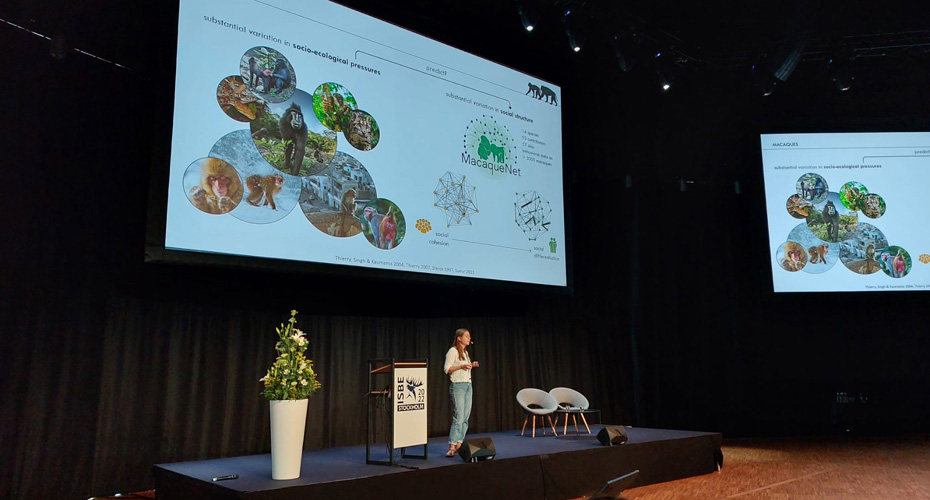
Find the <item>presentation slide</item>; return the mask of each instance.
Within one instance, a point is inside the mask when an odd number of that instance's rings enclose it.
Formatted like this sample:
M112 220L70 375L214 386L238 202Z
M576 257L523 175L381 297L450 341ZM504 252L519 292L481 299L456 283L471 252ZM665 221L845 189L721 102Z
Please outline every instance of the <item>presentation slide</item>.
M566 240L562 161L561 92L559 86L483 59L330 2L311 0L180 0L177 63L165 241L166 249L567 287Z
M889 291L930 291L930 232L927 225L930 220L930 198L926 194L930 173L930 133L865 133L763 134L761 144L774 292Z

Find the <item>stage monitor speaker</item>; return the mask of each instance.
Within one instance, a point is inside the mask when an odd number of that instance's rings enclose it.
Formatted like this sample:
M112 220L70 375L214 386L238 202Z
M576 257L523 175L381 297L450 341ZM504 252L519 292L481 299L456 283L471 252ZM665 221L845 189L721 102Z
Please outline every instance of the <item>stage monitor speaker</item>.
M625 427L621 426L606 426L601 429L597 435L599 442L603 445L608 446L624 444L628 441L628 436Z
M482 438L468 439L464 441L458 451L462 459L467 462L474 461L480 461L493 459L496 454L496 450L493 441L490 437L484 437Z

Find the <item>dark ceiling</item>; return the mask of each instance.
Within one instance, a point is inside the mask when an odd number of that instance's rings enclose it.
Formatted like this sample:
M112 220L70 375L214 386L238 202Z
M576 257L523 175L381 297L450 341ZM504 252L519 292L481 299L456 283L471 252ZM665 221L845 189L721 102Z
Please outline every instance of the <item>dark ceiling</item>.
M609 1L605 0L477 0L469 2L440 3L424 0L393 2L362 0L343 0L343 4L486 56L494 51L530 49L560 58L570 56L562 14L569 10L580 30L587 33L586 53L613 54L612 39L619 34L637 41L629 50L641 60L658 51L670 51L677 55L677 63L685 66L748 67L765 56L778 57L784 46L800 42L802 61L830 58L842 48L853 58L903 56L930 51L930 25L917 2L850 0L842 3L821 1L743 2L714 0L698 2L664 2L652 0ZM157 2L120 2L113 0L92 0L76 3L58 0L33 2L13 1L0 8L0 18L46 36L62 35L68 45L149 74L153 57L171 36L172 8ZM521 7L539 14L538 29L531 35L523 31L517 11ZM5 33L16 43L47 43L38 37ZM2 31L19 30L3 24Z

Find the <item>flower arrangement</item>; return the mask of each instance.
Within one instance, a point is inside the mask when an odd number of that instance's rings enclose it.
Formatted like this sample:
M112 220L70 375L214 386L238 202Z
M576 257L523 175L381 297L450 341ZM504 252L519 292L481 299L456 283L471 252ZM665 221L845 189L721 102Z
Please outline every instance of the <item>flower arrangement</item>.
M312 361L305 357L304 352L307 348L308 342L303 331L295 328L297 311L292 309L289 321L276 329L279 339L275 347L278 357L265 376L260 379L264 384L263 396L269 400L298 400L308 398L321 387L312 366Z

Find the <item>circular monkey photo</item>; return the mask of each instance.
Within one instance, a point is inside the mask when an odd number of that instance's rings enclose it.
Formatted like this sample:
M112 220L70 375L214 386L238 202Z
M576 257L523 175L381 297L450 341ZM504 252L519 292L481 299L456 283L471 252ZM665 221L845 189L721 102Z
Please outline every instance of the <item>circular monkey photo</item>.
M188 166L182 179L183 188L190 202L198 209L209 214L222 214L229 213L239 205L243 194L243 186L238 173L232 165L218 158L207 157L195 161Z
M838 193L829 192L821 203L814 204L812 209L806 220L808 226L813 235L825 242L835 243L849 238L858 225L858 212L849 210L841 202Z
M377 248L387 250L394 248L401 244L405 235L406 225L404 216L398 206L388 199L380 198L369 201L364 205L360 221L363 233L368 241Z
M278 51L268 47L260 46L249 49L240 59L240 72L248 87L254 93L270 102L282 102L290 98L297 89L297 81L295 72L290 62Z
M855 181L845 183L841 186L839 194L840 200L844 206L850 210L859 211L861 208L863 197L868 194L867 188L862 184Z
M803 219L810 215L812 204L804 200L800 195L795 194L790 196L786 202L786 209L789 215L798 219Z
M910 271L912 267L912 259L908 252L904 249L898 246L891 246L876 253L883 272L887 275L893 278L901 278L907 275Z
M374 149L377 145L380 139L380 130L376 121L369 113L361 110L353 110L350 114L348 122L348 130L344 131L345 136L349 143L355 148L362 151L368 151Z
M888 240L878 228L867 223L860 223L848 239L839 244L839 258L845 267L858 274L872 274L877 272L882 268L878 260L881 250L888 247Z
M352 111L359 109L356 100L349 90L337 83L327 82L317 87L313 94L313 111L319 121L329 129L338 132L348 130Z
M266 101L258 97L249 90L241 76L230 76L223 79L218 86L216 94L218 103L225 114L236 121L249 122L255 119L266 111L267 107Z
M328 235L338 237L350 237L362 232L361 209L367 203L377 198L377 192L372 178L366 168L352 156L341 152L336 152L334 159L324 171L301 179L302 187L299 203L303 214L314 227Z
M801 245L807 255L807 263L802 269L805 273L814 274L819 274L830 270L836 263L839 259L839 245L824 242L814 236L804 222L796 226L789 234L787 240Z
M871 193L862 197L861 210L864 215L872 219L880 218L886 212L886 205L884 199L878 194Z
M337 134L323 126L310 111L312 107L312 96L299 89L290 100L279 103L269 103L267 112L249 123L252 139L262 157L275 168L286 174L303 177L317 174L325 169L331 162L336 152L337 144Z
M824 201L829 191L829 188L826 181L821 175L813 173L808 173L801 176L796 183L796 190L798 195L804 200L814 204L820 203Z
M231 215L244 222L262 224L275 222L285 217L296 205L301 189L300 178L279 173L260 155L253 142L249 130L238 130L225 135L216 142L210 151L209 157L220 158L234 166L243 180L245 189L244 195L245 201Z
M790 272L795 272L803 269L807 262L807 255L802 245L796 242L788 241L779 246L776 252L776 260L783 269Z

